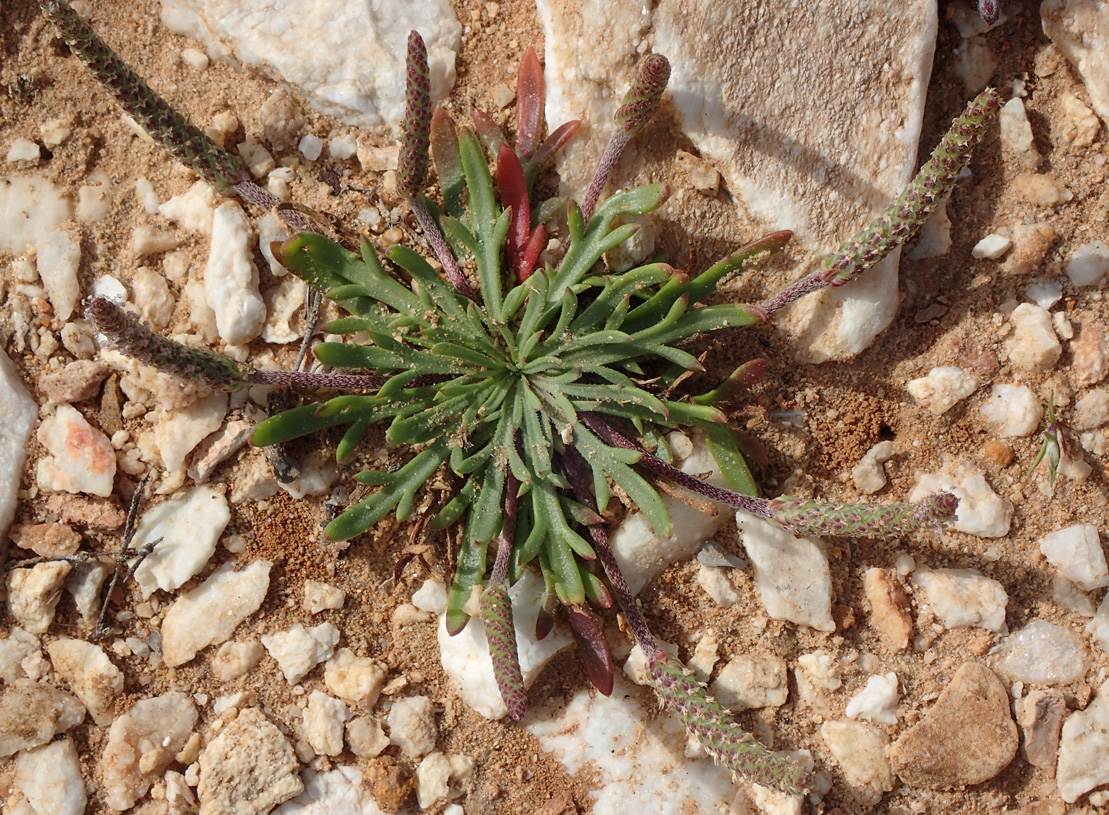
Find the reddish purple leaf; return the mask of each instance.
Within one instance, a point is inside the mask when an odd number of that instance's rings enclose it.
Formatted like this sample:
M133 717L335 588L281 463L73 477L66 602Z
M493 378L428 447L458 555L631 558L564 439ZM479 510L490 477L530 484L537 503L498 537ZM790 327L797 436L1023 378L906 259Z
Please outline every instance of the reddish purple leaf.
M506 143L501 143L497 156L497 181L502 205L511 209L511 220L506 243L509 265L519 282L523 282L532 270L524 268L525 253L531 236L530 224L531 214L527 187L520 159Z
M498 156L500 145L506 142L504 135L500 128L492 118L482 110L475 108L472 113L475 131L483 143L490 156Z
M516 116L517 128L516 151L523 161L529 160L536 150L543 121L544 89L543 69L533 48L529 47L521 58L517 79L517 111Z
M606 696L611 695L614 681L614 666L609 648L599 621L588 606L580 604L566 605L567 619L577 644L580 657L589 680L599 692Z
M532 158L527 162L526 173L529 179L534 179L536 175L550 164L554 156L580 128L581 122L577 120L573 120L562 125L548 135Z

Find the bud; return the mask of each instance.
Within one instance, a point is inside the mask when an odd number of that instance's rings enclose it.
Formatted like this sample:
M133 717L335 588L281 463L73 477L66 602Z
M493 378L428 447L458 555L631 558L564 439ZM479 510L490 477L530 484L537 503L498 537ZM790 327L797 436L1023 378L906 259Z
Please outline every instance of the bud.
M526 712L527 700L519 659L511 606L507 588L503 582L485 588L481 596L480 610L484 625L495 679L510 716L514 721L520 721Z
M941 492L929 496L919 503L869 504L851 504L784 497L769 501L769 516L772 521L794 535L825 535L853 537L889 538L909 534L927 526L939 530L953 519L959 500L954 494Z
M641 63L638 73L621 106L616 112L614 118L616 124L630 136L634 135L649 119L660 101L670 76L671 68L667 59L663 55L654 54L649 56Z
M404 134L398 170L398 185L402 192L411 198L418 196L423 188L426 175L430 143L430 131L432 112L429 73L426 47L418 32L411 31L408 39L406 69L406 103L404 123Z

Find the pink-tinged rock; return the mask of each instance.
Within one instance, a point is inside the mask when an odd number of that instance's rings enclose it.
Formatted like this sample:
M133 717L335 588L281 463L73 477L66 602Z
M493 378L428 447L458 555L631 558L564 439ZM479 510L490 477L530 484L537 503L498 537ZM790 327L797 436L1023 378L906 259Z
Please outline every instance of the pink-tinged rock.
M75 553L79 547L81 540L80 534L67 524L59 523L44 523L40 524L26 524L16 525L11 528L9 535L12 541L21 548L29 550L41 557L69 556Z
M894 772L908 785L915 788L946 789L978 784L994 777L1012 761L1018 748L1017 728L1010 715L1008 693L994 673L980 663L964 663L921 721L903 733L891 748L890 757Z
M115 452L107 436L101 431L91 426L77 410L68 405L59 405L54 415L43 421L38 431L38 439L52 455L39 461L38 484L46 490L89 494L105 497L112 495L116 466Z
M101 362L93 360L76 360L66 365L62 370L40 376L38 382L38 389L50 402L63 403L79 402L94 397L99 390L101 384L109 372L108 366Z
M1047 772L1050 777L1054 775L1058 750L1060 731L1066 708L1063 691L1054 690L1036 690L1016 703L1017 716L1023 735L1021 751L1029 763Z

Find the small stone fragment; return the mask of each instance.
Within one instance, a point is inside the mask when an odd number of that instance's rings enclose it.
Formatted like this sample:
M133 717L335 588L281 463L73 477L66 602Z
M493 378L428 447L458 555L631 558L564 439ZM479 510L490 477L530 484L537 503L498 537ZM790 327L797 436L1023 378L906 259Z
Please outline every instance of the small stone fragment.
M8 611L12 618L29 633L38 635L47 631L54 619L56 607L66 578L73 567L69 562L42 562L30 568L14 568L7 574Z
M438 729L435 722L435 715L432 701L427 696L415 696L398 699L394 702L388 714L388 722L390 733L390 740L401 748L405 755L413 759L421 757L434 750L438 736Z
M1086 627L1087 632L1104 651L1109 652L1109 592L1103 598L1096 612Z
M978 381L975 376L955 366L940 366L932 369L926 377L911 380L907 383L906 388L915 401L936 415L941 415L972 393L978 386Z
M729 660L711 686L711 692L718 702L733 712L739 712L753 708L778 707L786 703L788 695L788 674L785 661L777 656L740 655Z
M4 415L4 432L0 434L0 534L7 529L14 516L17 496L21 486L21 476L31 436L31 432L38 417L38 406L27 390L20 376L3 347L0 347L0 415Z
M889 578L883 570L876 568L869 568L864 574L864 589L871 612L870 618L871 624L896 650L902 650L908 647L912 629L909 600L899 583Z
M147 792L156 778L162 774L185 744L198 717L192 697L182 692L174 691L156 697L141 699L112 723L100 763L100 775L105 800L110 807L117 810L129 809Z
M259 641L253 639L243 642L235 641L223 643L217 650L212 661L213 670L217 678L224 683L241 676L254 668L265 654L265 649Z
M77 276L81 256L80 243L72 237L68 231L58 230L50 233L38 241L38 253L36 259L37 269L54 311L54 316L63 321L67 321L72 315L80 294L79 282Z
M862 804L872 806L879 801L883 793L893 789L893 776L888 756L889 742L885 735L872 725L851 720L833 720L824 722L819 733L842 770L847 783Z
M273 157L265 147L257 142L253 137L248 136L245 142L239 143L236 147L254 178L263 178L277 166Z
M343 702L319 691L312 691L309 697L308 705L304 711L302 725L304 738L318 755L335 756L342 752L344 724L350 719L350 714Z
M407 770L392 756L385 755L369 763L364 773L364 780L369 789L370 794L383 810L388 813L395 813L400 811L416 786L416 781L413 775Z
M892 725L897 723L898 681L895 673L891 672L884 675L873 675L869 677L865 686L850 698L845 710L845 715L850 719L866 719L873 722Z
M980 408L980 412L987 426L1002 437L1025 437L1035 432L1043 415L1043 408L1034 393L1025 385L996 384L991 386L991 391L989 396Z
M961 666L935 703L920 722L904 732L891 748L890 757L894 772L911 787L942 789L979 784L997 775L1015 756L1018 744L1017 728L1010 715L1008 695L1000 680L987 668L977 663L966 663Z
M186 193L173 197L159 206L158 212L169 221L176 222L189 231L210 235L213 221L213 215L217 202L217 196L213 187L204 181L197 181Z
M717 605L724 607L732 607L740 601L740 596L732 584L725 569L700 564L697 577L698 584Z
M79 758L73 739L65 738L45 745L20 752L14 761L14 783L26 799L35 815L83 815L87 802L87 796Z
M266 317L265 305L258 290L259 278L253 263L251 246L252 234L249 222L241 206L229 200L217 209L213 218L211 246L204 278L205 300L215 313L217 327L221 338L230 345L240 345L254 338L260 333Z
M77 698L52 686L29 679L19 679L0 689L0 758L47 743L59 733L64 733L82 721L85 716L85 708Z
M298 317L304 305L305 287L304 283L298 279L287 278L264 291L263 298L267 312L266 322L262 329L261 336L267 342L280 344L289 343L300 339L303 333L303 327L299 330L293 327L293 323Z
M386 668L375 660L363 657L357 657L349 648L341 648L327 661L324 671L324 682L328 689L338 697L356 705L369 709L376 703L386 676Z
M1040 552L1064 576L1086 592L1109 586L1109 570L1096 527L1091 524L1075 524L1048 534L1039 541Z
M1109 681L1100 687L1096 698L1086 709L1073 712L1062 725L1056 779L1063 801L1073 803L1085 793L1109 782L1109 763L1104 759L1109 753Z
M184 463L186 456L210 434L219 429L226 415L228 406L228 394L216 391L183 407L172 409L159 409L153 432L153 438L165 469L170 472L178 470Z
M1016 307L1010 315L1009 320L1014 332L1003 343L1010 363L1017 371L1026 374L1048 373L1053 369L1062 353L1062 348L1053 329L1050 314L1044 309L1028 303L1022 303Z
M1072 283L1076 286L1089 286L1097 284L1109 270L1109 247L1102 241L1092 241L1079 247L1072 252L1068 258L1066 266L1066 272Z
M132 254L136 260L170 251L181 245L182 239L171 232L158 229L142 223L133 230L131 244Z
M1058 107L1063 120L1059 129L1061 139L1075 148L1082 148L1091 146L1096 139L1099 128L1099 121L1092 111L1073 94L1068 91L1063 91L1058 98Z
M451 800L460 796L463 792L462 785L471 777L474 766L474 759L468 756L456 755L447 755L434 751L422 761L417 769L417 800L422 809L428 808L441 799Z
M332 610L342 608L347 593L341 589L324 583L309 579L304 582L303 587L304 594L303 607L309 614L316 614L324 610Z
M1013 249L1002 264L1002 270L1011 275L1024 275L1040 268L1047 253L1058 237L1057 232L1049 223L1039 222L1030 224L1017 224L1012 227Z
M835 630L835 623L831 615L831 577L827 559L818 540L810 537L797 538L767 521L738 511L736 520L743 537L744 547L755 569L756 580L763 606L770 617L809 626L817 630L830 632Z
M990 651L990 666L1002 676L1010 680L1047 685L1066 684L1081 679L1087 671L1088 663L1080 637L1068 629L1037 619L1006 638Z
M87 626L93 624L100 609L100 589L107 576L115 567L115 559L102 557L76 565L67 582L66 588L72 596L83 623Z
M257 561L235 573L227 563L200 585L177 599L166 613L161 629L164 659L167 666L172 667L183 664L193 659L198 651L210 645L221 643L230 638L236 627L260 607L268 589L271 564L266 561Z
M205 438L195 449L193 460L186 473L197 484L206 482L218 466L245 446L249 441L254 429L252 421L232 420L225 423L219 430Z
M1109 389L1104 387L1089 391L1080 398L1075 405L1074 413L1073 426L1076 430L1089 430L1097 428L1109 423Z
M116 469L115 452L107 436L87 422L80 412L66 403L58 406L54 415L44 420L36 434L51 455L39 461L38 482L45 490L73 493L86 493L106 498L112 494Z
M999 115L1000 134L1002 146L1018 160L1025 167L1034 168L1039 164L1040 157L1034 146L1032 130L1021 98L1014 96L1001 108Z
M214 552L219 538L230 519L229 509L225 496L220 492L205 485L187 490L184 494L161 503L147 511L138 522L131 547L138 548L160 539L151 552L135 569L134 576L146 600L155 590L174 591L204 569Z
M105 726L112 721L111 707L114 701L124 688L124 675L111 661L100 645L71 638L61 638L49 644L47 649L54 671L67 682L73 693L84 703L89 713L100 726Z
M1086 387L1099 383L1109 374L1109 365L1107 365L1107 347L1105 330L1098 322L1083 320L1079 336L1072 342L1071 347L1074 356L1075 382L1079 387Z
M857 489L868 495L879 492L887 483L885 471L882 465L894 456L894 448L892 442L887 440L878 443L871 448L851 471L851 478Z
M429 578L413 594L411 600L413 605L420 609L440 616L445 610L447 602L446 586L442 581Z
M349 721L346 728L346 741L352 752L360 758L373 758L379 755L391 742L378 721L367 716L358 716Z
M43 523L41 524L20 524L12 526L8 533L11 541L21 548L29 550L41 557L55 557L73 555L78 549L81 542L81 535L68 525L63 523Z
M323 140L312 134L306 134L300 140L298 144L298 149L305 158L310 161L316 161L321 155L324 143Z
M1021 747L1022 754L1029 763L1043 770L1050 776L1054 776L1058 752L1060 730L1066 709L1063 693L1058 690L1035 690L1015 703L1018 724L1021 728L1023 737Z
M38 144L25 138L16 138L11 143L6 154L5 160L10 163L19 162L37 162L41 157L40 149Z
M972 249L972 256L977 259L991 259L995 260L1003 256L1013 246L1013 242L1010 238L994 233L986 236L979 241Z
M38 390L48 401L58 403L80 402L91 398L97 394L104 379L109 374L109 368L101 362L92 360L77 360L67 364L61 371L43 374L38 381Z
M298 622L283 631L261 636L261 642L268 652L277 662L287 681L291 684L296 684L317 664L331 657L339 637L339 631L333 624L326 622L308 629Z
M830 715L832 709L823 695L836 690L842 686L839 664L833 656L823 651L816 651L799 656L797 660L798 667L795 671L799 696L818 712L824 715Z
M1023 173L1013 178L1012 187L1025 201L1036 206L1049 207L1064 203L1074 196L1053 177L1048 175L1035 173Z
M247 708L222 729L200 754L198 794L201 815L264 815L276 806L300 793L305 788L298 775L299 765L292 747L284 735L257 708Z
M1003 586L997 581L986 577L974 569L919 569L912 574L913 581L926 592L927 604L945 628L950 629L959 627L978 626L1000 633L1005 632L1005 611L1008 598Z
M39 638L27 632L18 626L11 626L6 637L0 638L0 682L9 684L28 676L22 664L31 655L41 658Z

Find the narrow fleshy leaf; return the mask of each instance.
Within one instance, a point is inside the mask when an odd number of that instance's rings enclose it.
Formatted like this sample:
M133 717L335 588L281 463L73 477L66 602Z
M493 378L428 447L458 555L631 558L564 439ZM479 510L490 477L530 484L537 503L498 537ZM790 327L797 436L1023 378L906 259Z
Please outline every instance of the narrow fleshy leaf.
M525 172L529 186L534 183L535 177L552 163L556 154L580 128L581 124L580 120L571 120L552 131L539 147L534 156L525 163Z
M510 268L518 282L523 282L531 274L531 268L525 268L527 250L531 235L531 210L526 181L519 157L507 144L501 143L497 156L497 183L502 205L507 208L511 208L512 215L506 245Z
M499 125L483 110L475 108L472 112L472 117L474 124L474 129L489 155L494 157L498 155L501 144L507 141Z
M457 134L452 118L441 108L436 108L432 115L430 134L430 150L439 180L439 184L443 200L443 210L454 218L462 217L464 211L463 207L465 184L465 179L462 168Z

